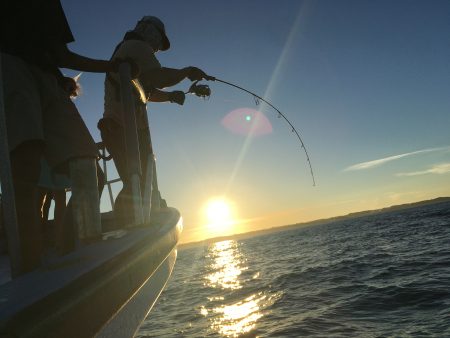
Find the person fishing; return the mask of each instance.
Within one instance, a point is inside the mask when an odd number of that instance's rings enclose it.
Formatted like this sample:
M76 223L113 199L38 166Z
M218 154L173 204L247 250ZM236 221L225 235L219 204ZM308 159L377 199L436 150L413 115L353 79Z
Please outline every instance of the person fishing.
M113 61L118 58L135 61L139 69L139 74L137 80L143 91L144 97L137 92L135 96L135 109L141 167L141 192L145 184L145 175L147 168L147 160L153 153L149 130L146 106L146 102L170 102L183 105L186 95L181 91L162 91L163 88L174 86L187 78L192 81L196 81L209 78L207 74L197 67L188 67L177 69L162 67L155 55L159 51L166 51L171 47L163 22L155 16L144 16L136 25L134 29L127 32L114 51L112 57ZM112 157L120 177L123 183L123 187L116 199L114 209L115 218L117 226L124 226L131 218L131 186L127 171L126 149L119 80L118 75L110 72L105 77L105 95L104 114L98 125L103 143ZM154 178L152 201L161 197ZM160 204L164 206L164 201Z
M58 67L90 72L111 72L118 69L118 62L92 59L75 53L68 48L66 44L75 41L59 0L38 0L24 3L11 0L5 0L1 3L0 14L0 47L6 123L16 204L18 229L20 241L21 267L17 273L21 274L31 270L39 265L42 248L42 234L37 200L37 189L40 173L41 158L44 157L52 169L63 173L68 171L68 163L74 159L97 157L97 147L81 117L77 109L67 94L67 86L71 86Z

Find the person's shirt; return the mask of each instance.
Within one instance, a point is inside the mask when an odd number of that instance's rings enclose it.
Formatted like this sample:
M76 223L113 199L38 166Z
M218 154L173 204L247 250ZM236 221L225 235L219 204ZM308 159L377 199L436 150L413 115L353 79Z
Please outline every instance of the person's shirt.
M2 0L0 6L0 50L5 53L17 56L28 62L37 66L44 70L52 72L56 72L57 66L54 51L57 46L64 45L74 41L74 39L62 7L59 0L36 0L30 1Z
M137 65L139 69L139 75L138 80L141 85L147 84L147 87L144 86L144 90L147 95L151 89L147 83L152 82L145 78L148 71L157 68L161 68L161 65L155 56L152 47L144 41L131 39L123 41L119 46L113 55L113 59L118 58L131 58ZM120 97L120 81L118 73L110 73L106 75L105 84L105 90L104 117L112 119L123 126L122 113L122 107ZM146 103L142 101L136 92L136 123L138 129L147 129Z

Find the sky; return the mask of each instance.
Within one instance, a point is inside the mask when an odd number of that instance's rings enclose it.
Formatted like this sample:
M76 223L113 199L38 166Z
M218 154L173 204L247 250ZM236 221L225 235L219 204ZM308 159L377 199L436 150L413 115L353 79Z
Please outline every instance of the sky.
M71 50L89 57L107 59L124 35L143 15L155 15L164 22L172 46L168 51L156 53L163 66L175 68L197 66L208 74L251 90L268 100L284 114L300 134L309 153L316 182L314 187L302 146L289 126L274 110L263 104L256 105L253 96L221 83L208 81L212 93L208 101L189 94L183 106L167 103L149 103L148 110L152 139L157 159L158 181L162 195L170 205L180 210L184 220L184 230L181 242L195 241L215 236L227 235L342 215L353 212L450 195L450 1L371 1L367 0L317 1L151 1L61 0L76 41L69 45ZM96 125L103 113L103 75L85 73L79 78L84 92L75 102L95 140L101 140ZM226 199L230 214L227 224L208 226L206 205L214 198ZM187 90L191 82L187 80L169 90ZM110 207L104 193L101 209ZM65 75L74 76L77 72L64 70Z

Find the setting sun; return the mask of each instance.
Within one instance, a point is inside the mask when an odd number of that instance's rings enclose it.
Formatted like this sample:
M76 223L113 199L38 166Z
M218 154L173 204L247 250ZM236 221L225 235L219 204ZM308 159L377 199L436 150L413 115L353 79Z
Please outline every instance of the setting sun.
M222 198L214 198L207 202L204 210L208 228L211 230L222 230L229 227L232 223L232 213L230 203L226 200Z

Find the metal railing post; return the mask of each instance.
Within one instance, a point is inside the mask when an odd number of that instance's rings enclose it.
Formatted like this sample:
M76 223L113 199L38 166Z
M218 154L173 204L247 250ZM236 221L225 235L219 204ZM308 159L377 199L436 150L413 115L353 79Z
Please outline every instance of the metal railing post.
M8 244L8 249L11 265L11 272L13 277L19 274L21 266L21 254L20 241L15 202L13 182L11 172L9 151L6 124L6 118L4 102L2 66L1 53L0 54L0 177L2 193L3 215Z
M127 157L127 164L132 193L133 208L135 225L143 224L144 221L142 205L142 198L140 185L141 177L141 166L139 152L139 144L136 126L135 105L132 90L131 68L129 63L125 62L119 65L121 96L124 128Z
M151 196L152 198L154 171L154 164L155 160L153 154L149 154L148 159L147 157L146 177L144 191L143 200L144 220L145 224L150 222L150 218L152 205L152 201Z
M112 191L111 184L108 180L107 162L106 159L106 146L103 144L102 143L101 156L105 180L105 184L107 185L108 191L111 207L112 210L114 210L114 200Z
M160 197L161 197L158 185L156 170L156 159L154 158L153 162L152 160L153 168L152 193L151 200L152 200L151 204L152 208L156 209L156 210L160 208L161 206L161 201Z

